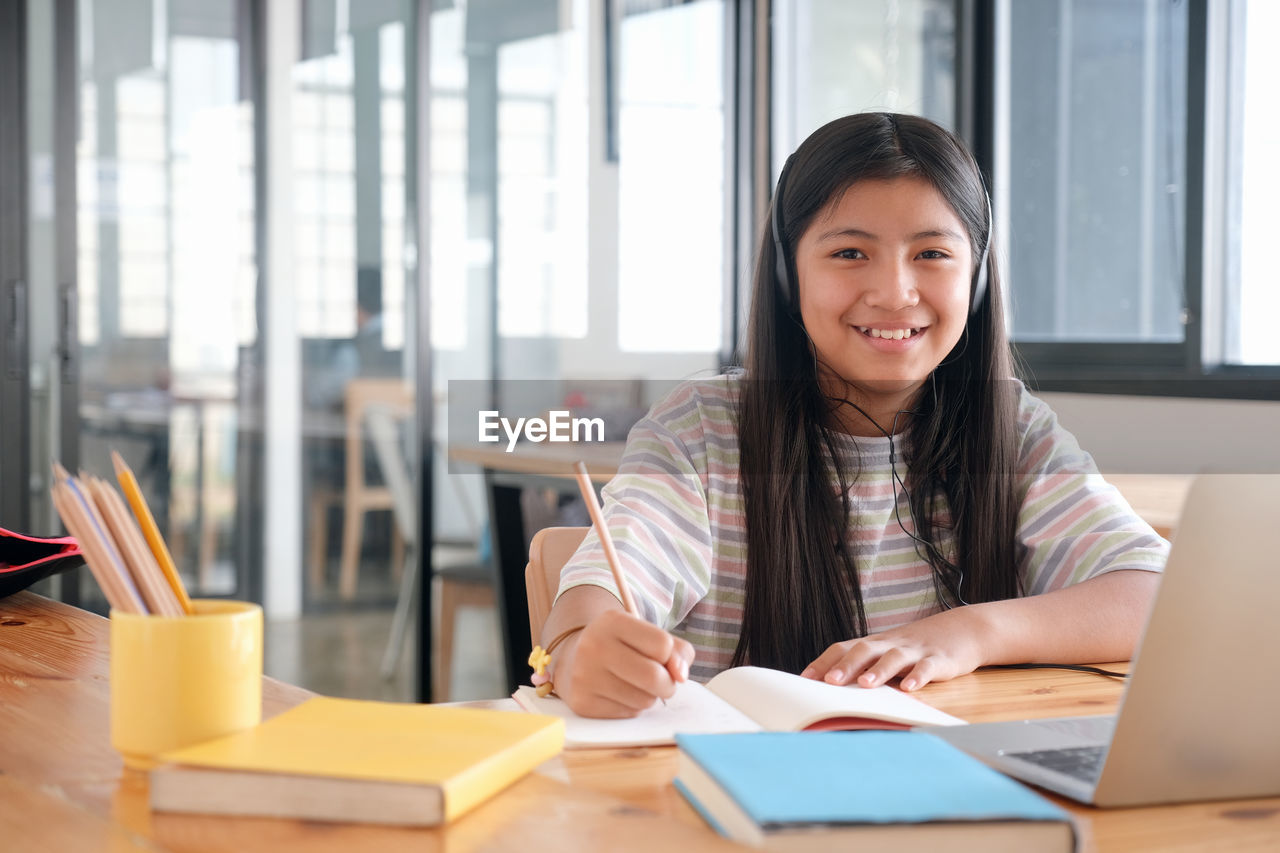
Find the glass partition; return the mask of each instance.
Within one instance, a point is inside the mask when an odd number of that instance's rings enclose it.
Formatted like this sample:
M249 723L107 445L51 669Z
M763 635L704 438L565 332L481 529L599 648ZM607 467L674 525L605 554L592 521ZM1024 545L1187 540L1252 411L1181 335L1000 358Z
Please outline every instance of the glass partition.
M299 445L302 454L303 618L275 626L293 654L280 656L281 666L298 666L300 680L323 693L409 700L417 698L409 615L420 565L415 546L419 496L411 485L417 470L413 321L407 275L406 169L410 120L405 88L409 9L403 4L337 3L303 3L301 58L293 70L291 100L292 271L301 372ZM405 620L392 620L398 606Z
M773 4L773 177L777 177L786 158L808 134L826 122L851 113L875 110L920 114L954 130L955 122L956 3L951 0L868 0L852 4L842 0L781 0Z
M77 8L80 40L77 231L79 296L77 315L82 358L80 419L82 467L100 476L110 473L109 451L117 449L136 472L190 591L197 595L244 595L247 589L237 561L237 502L246 499L237 467L238 373L241 347L251 339L256 322L255 287L253 102L247 84L244 5L229 1L191 5L80 1ZM94 586L86 583L86 601L101 601Z

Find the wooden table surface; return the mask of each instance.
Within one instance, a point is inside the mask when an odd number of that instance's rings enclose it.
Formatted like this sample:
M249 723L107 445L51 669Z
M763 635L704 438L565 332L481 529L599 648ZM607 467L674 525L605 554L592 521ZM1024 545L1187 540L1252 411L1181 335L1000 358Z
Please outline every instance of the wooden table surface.
M674 748L568 751L447 828L420 830L269 819L239 819L151 813L147 806L145 776L124 770L108 739L107 622L100 617L26 592L0 600L0 849L20 851L333 851L404 850L427 851L513 850L533 846L551 851L652 850L659 837L666 848L682 850L741 850L711 832L671 786L677 756ZM1086 850L1280 850L1280 798L1102 811L1074 805ZM985 671L923 689L922 700L971 721L1111 712L1119 699L1121 685L1111 678L1059 671ZM264 683L264 714L278 713L310 695L307 691L268 679Z

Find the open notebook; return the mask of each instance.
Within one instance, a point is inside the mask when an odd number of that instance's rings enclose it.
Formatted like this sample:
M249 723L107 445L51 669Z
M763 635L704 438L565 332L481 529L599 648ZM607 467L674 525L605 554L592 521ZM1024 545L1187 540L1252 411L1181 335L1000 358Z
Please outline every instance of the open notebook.
M594 719L577 716L562 700L554 697L538 698L532 687L520 687L512 696L524 710L563 718L566 722L566 748L674 745L676 733L691 734L768 731L880 729L905 729L919 725L964 725L964 721L942 712L888 685L871 688L836 686L775 670L747 666L730 669L717 675L704 685L692 681L680 684L674 697L627 720Z

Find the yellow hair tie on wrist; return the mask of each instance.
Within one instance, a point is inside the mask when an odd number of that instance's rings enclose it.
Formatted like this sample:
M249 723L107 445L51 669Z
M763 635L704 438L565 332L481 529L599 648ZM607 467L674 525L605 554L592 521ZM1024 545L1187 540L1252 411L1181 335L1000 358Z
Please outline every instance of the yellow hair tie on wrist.
M528 659L528 663L534 670L531 681L536 688L536 695L541 698L552 693L554 688L549 671L552 661L551 652L566 639L570 636L584 629L586 625L579 625L563 632L556 637L547 645L546 649L539 645L534 647Z

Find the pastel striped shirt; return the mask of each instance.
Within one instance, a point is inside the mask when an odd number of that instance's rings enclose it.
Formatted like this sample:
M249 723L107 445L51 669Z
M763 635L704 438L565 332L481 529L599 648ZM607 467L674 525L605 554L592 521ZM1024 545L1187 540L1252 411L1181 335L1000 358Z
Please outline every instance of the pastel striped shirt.
M604 514L632 592L644 618L691 642L697 651L691 675L703 681L729 666L741 630L747 562L745 505L740 486L736 396L742 373L683 383L631 430L619 472L603 490ZM1118 569L1162 571L1169 545L1132 511L1046 404L1021 387L1017 422L1019 445L1017 488L1021 491L1017 550L1023 589L1039 595ZM847 532L862 592L869 630L874 633L911 623L940 610L931 571L902 525L913 528L907 496L891 477L889 438L854 437L832 432L839 452L846 455L846 469L857 473L850 488L850 515ZM596 584L618 594L596 535L591 532L562 572L560 592L582 584ZM905 480L903 436L896 436L899 476ZM944 552L954 556L954 543L943 541Z

